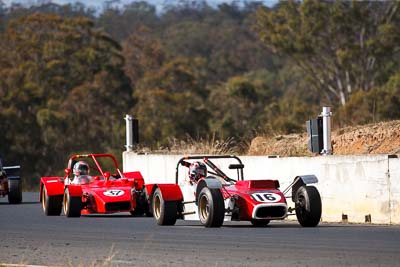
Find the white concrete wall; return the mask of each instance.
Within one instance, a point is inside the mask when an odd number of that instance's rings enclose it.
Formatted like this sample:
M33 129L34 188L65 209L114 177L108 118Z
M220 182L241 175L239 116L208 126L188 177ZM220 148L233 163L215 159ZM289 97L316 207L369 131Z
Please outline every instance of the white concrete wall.
M389 171L388 176L389 176L390 200L390 221L393 223L400 223L400 159L398 158L390 158L389 161Z
M314 174L318 177L319 183L315 185L318 189L321 195L323 206L322 220L328 222L342 222L342 214L348 215L348 222L359 223L365 223L365 215L370 215L372 223L387 224L400 224L400 158L390 158L386 155L359 155L357 156L330 156L308 157L273 158L261 156L244 156L240 157L244 164L245 179L279 179L281 186L281 190L285 189L297 175ZM176 167L178 161L183 155L137 155L131 152L123 152L123 171L132 171L137 170L141 171L146 183L160 182L165 183L174 183ZM180 177L185 177L185 168L181 168ZM235 171L226 174L236 177ZM228 163L224 162L219 165L225 165Z

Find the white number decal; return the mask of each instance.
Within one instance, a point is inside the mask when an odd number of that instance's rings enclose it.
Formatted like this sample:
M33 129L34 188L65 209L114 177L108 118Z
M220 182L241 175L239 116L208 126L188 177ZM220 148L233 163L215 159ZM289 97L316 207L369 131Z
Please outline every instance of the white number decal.
M250 196L256 201L261 202L277 202L281 200L281 196L279 194L273 193L254 193Z
M118 196L122 196L124 193L124 191L120 190L108 190L102 193L106 196L113 197Z

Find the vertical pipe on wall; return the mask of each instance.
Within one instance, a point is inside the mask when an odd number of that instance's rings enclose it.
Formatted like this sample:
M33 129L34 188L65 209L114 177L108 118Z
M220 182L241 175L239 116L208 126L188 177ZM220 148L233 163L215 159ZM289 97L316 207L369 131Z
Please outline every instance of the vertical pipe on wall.
M321 115L323 119L323 149L321 152L321 154L326 155L330 155L332 154L331 135L331 118L332 114L331 109L330 107L323 107Z
M127 114L124 118L126 121L126 143L125 148L126 146L126 151L133 151L133 130L132 123L133 119L132 116L131 116Z

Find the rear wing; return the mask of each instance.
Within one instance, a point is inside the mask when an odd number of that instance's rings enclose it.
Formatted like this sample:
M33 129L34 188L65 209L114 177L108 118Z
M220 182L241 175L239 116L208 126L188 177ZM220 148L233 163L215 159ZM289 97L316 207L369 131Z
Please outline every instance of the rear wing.
M3 170L5 171L8 180L20 180L20 166L3 166Z

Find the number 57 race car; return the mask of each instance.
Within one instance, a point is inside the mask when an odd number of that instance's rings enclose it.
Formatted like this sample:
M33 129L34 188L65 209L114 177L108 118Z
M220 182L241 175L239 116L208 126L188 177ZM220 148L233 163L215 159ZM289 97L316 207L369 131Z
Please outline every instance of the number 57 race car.
M143 191L144 180L140 172L133 172L123 173L119 170L117 162L114 156L110 154L89 154L85 155L75 155L70 157L63 177L41 177L40 184L40 200L42 204L45 215L60 215L62 208L66 217L78 217L82 214L89 214L98 213L103 214L119 212L129 212L133 215L140 215L146 212L148 208Z
M244 166L238 157L228 155L226 156L191 156L180 159L176 168L176 184L146 184L146 191L154 217L159 225L174 225L177 219L192 220L197 219L206 227L220 227L224 220L241 221L249 221L255 226L265 226L272 220L282 220L295 213L300 224L305 227L314 227L318 225L321 217L322 206L320 195L316 187L307 185L318 182L317 176L311 175L297 176L289 186L283 191L279 190L280 185L278 180L244 180L243 173ZM228 164L228 171L238 176L235 180L226 174L211 161L221 160L223 165L235 160L234 164ZM188 168L189 178L183 181L179 177L181 165ZM287 198L292 198L295 207L288 207Z

